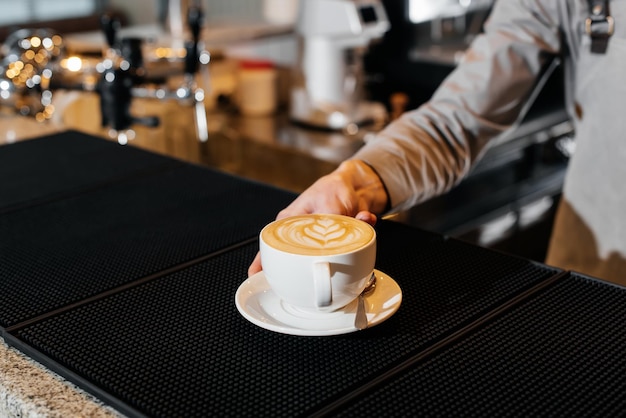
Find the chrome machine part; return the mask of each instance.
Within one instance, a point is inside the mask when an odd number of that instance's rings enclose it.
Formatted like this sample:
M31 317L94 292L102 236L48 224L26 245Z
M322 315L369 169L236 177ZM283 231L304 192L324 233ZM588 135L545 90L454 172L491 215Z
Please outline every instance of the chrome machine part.
M21 29L10 34L0 48L0 106L6 107L26 116L33 116L38 120L43 121L51 118L54 111L52 100L51 80L55 71L55 67L65 54L65 50L62 37L49 29Z

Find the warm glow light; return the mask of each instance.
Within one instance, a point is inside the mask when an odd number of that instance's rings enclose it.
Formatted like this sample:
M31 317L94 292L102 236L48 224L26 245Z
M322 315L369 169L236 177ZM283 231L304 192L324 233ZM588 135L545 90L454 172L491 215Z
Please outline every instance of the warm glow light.
M162 47L158 47L160 48L156 48L155 53L156 57L159 58L164 58L168 57L170 53L170 49L168 48Z
M82 61L79 57L73 56L68 58L66 62L66 66L69 71L76 72L80 71L82 68Z
M55 110L55 107L52 105L47 105L43 112L45 117L47 119L51 118Z

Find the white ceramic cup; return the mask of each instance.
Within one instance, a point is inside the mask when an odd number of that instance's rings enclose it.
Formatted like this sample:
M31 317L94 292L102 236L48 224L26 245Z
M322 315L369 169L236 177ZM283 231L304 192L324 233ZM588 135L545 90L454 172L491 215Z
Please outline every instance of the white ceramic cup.
M330 312L343 307L355 299L363 290L375 266L376 252L376 234L374 228L365 222L351 217L331 214L310 214L290 217L274 221L261 229L259 243L264 276L274 292L285 302L297 309L314 312Z

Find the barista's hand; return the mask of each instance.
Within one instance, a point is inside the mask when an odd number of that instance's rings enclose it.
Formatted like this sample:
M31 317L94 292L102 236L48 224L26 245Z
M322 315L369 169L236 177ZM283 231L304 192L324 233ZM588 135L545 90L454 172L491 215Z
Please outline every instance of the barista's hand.
M301 194L288 206L277 214L276 220L291 216L313 213L333 213L356 217L372 225L376 223L377 218L376 214L384 211L387 205L388 197L382 181L373 169L363 161L357 160L349 160L344 162L333 172L319 179ZM248 277L262 270L260 257L258 253L248 269Z

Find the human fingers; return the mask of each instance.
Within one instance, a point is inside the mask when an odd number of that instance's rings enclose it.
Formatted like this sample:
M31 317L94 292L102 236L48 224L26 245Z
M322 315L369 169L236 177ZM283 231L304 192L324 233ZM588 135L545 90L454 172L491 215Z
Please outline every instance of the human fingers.
M356 214L355 218L363 221L373 226L376 224L377 220L377 216L371 212L367 211L361 211Z
M260 254L258 251L255 257L250 265L248 269L248 277L250 277L255 274L261 271L262 269Z

